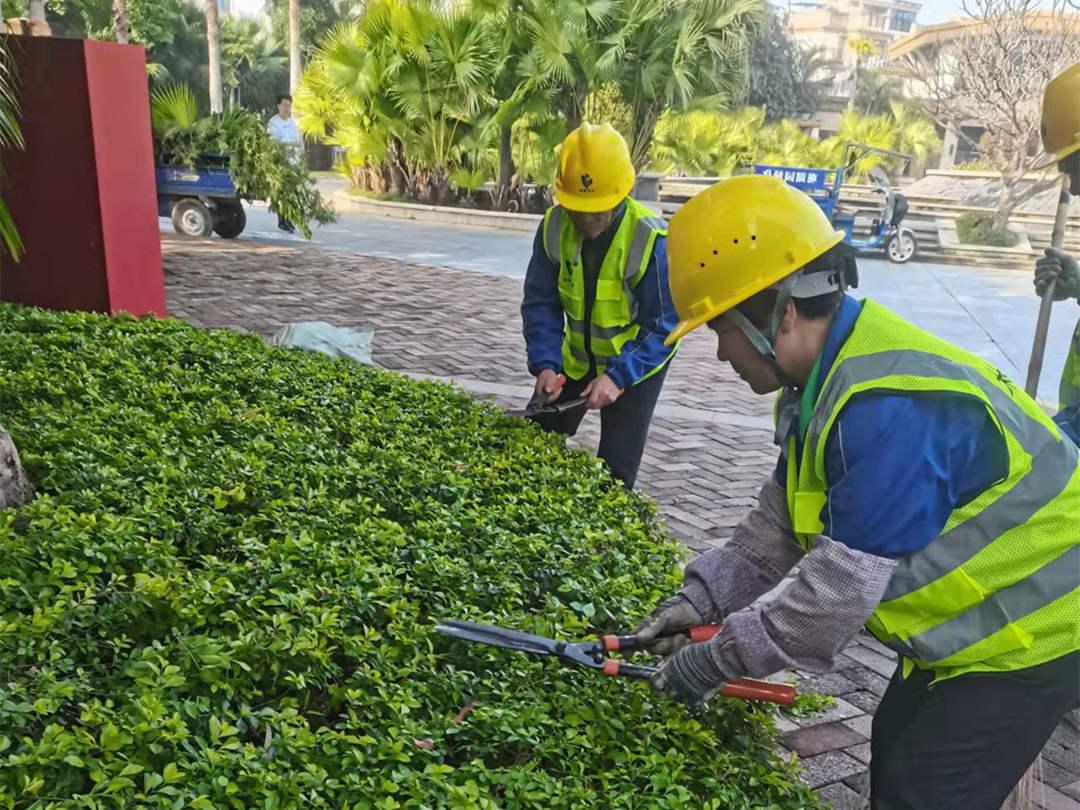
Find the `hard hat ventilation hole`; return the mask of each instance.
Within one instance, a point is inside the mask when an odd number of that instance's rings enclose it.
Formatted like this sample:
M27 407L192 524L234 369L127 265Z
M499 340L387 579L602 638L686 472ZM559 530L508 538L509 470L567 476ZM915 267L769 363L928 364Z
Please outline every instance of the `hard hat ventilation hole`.
M734 238L733 240L733 244L737 245L739 242L738 238Z
M704 262L701 262L699 266L700 266L700 268L704 269L706 266Z
M714 256L717 255L718 255L718 250L716 249L715 248L712 252Z
M751 239L752 241L756 241L756 235L751 235Z

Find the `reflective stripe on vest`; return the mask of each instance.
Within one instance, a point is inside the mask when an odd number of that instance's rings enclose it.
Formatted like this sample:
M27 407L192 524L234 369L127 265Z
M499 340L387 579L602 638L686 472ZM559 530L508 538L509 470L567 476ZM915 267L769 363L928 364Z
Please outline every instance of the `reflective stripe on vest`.
M637 323L638 304L633 291L646 271L656 238L666 233L664 221L647 208L631 199L627 199L624 213L597 275L595 297L591 304L591 323L585 324L585 292L584 269L581 259L582 239L562 208L556 205L546 212L543 230L544 249L550 259L559 266L559 292L566 318L567 329L563 345L564 372L578 380L590 371L590 358L585 346L587 336L599 372L620 353L622 345L636 336L639 330Z
M1024 523L1050 499L1063 491L1076 471L1078 452L1045 425L1033 419L1016 406L1011 397L973 368L960 365L938 355L900 350L848 358L839 365L821 394L807 433L807 447L820 447L822 436L835 420L837 402L845 392L893 376L951 379L978 388L990 402L995 417L1031 458L1031 468L1017 483L976 515L941 534L942 542L930 543L922 552L903 559L898 566L882 600L893 600L918 590L966 562L1002 534ZM821 467L816 472L824 479L824 455L819 453Z
M971 609L915 637L902 646L910 650L909 657L914 657L914 650L918 650L921 657L934 661L944 660L956 655L979 641L1003 630L1014 620L1030 615L1047 604L1067 596L1076 589L1080 568L1080 544L1065 552L1030 576L1011 586L1001 590Z
M920 666L934 669L939 679L973 671L997 671L1027 668L1080 648L1080 454L1032 400L989 364L913 326L868 300L834 362L813 411L797 473L792 471L794 443L789 447L788 500L794 528L805 546L823 529L820 513L826 502L825 449L832 428L850 398L873 390L965 396L981 402L1001 433L1008 449L1009 473L970 502L954 510L940 535L919 551L900 558L883 599L866 625L875 636Z

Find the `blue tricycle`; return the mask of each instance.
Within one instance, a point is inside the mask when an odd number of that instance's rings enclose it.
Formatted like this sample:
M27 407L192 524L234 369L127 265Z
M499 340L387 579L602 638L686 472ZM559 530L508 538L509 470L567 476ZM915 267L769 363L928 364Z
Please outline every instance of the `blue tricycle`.
M855 216L837 209L844 177L859 161L872 154L880 154L903 162L902 168L910 159L909 155L860 144L848 144L845 148L843 167L835 169L824 169L756 164L752 166L753 173L774 176L802 191L815 200L837 229L845 232L844 242L859 250L883 250L888 258L895 263L906 263L916 254L917 242L914 232L901 224L909 209L906 197L893 189L886 173L877 167L869 169L868 177L875 192L883 194L883 204L880 214L873 219L868 239L858 239L854 237Z
M239 236L246 226L246 216L228 167L228 155L200 155L193 168L174 165L158 165L155 169L159 215L170 217L177 233L195 237L209 237L212 231L224 238L230 239Z

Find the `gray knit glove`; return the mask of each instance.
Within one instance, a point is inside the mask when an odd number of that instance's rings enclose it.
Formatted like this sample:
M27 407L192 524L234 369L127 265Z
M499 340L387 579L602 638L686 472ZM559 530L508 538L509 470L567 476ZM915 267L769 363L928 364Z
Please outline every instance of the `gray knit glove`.
M719 666L713 653L714 641L707 641L687 645L665 660L657 672L650 680L654 688L672 698L692 706L702 705L721 688L728 679Z
M641 647L657 655L670 655L691 642L687 630L704 622L702 616L686 596L680 593L666 600L654 609L652 613L642 621L633 634Z
M1035 277L1034 281L1037 294L1041 297L1051 282L1055 282L1054 300L1058 301L1080 297L1080 264L1065 251L1051 247L1045 250L1045 256L1036 260Z

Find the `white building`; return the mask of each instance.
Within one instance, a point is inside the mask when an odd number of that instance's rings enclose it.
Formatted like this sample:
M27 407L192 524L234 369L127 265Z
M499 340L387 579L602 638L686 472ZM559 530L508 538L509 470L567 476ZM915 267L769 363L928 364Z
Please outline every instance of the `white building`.
M853 40L866 40L872 43L877 53L860 57L862 66L869 69L883 67L886 63L889 46L914 28L916 15L922 7L921 3L904 0L821 0L791 6L787 16L787 28L794 40L803 48L819 48L825 57L835 62L837 67L830 96L847 99L854 91L854 78L857 55L850 45Z

